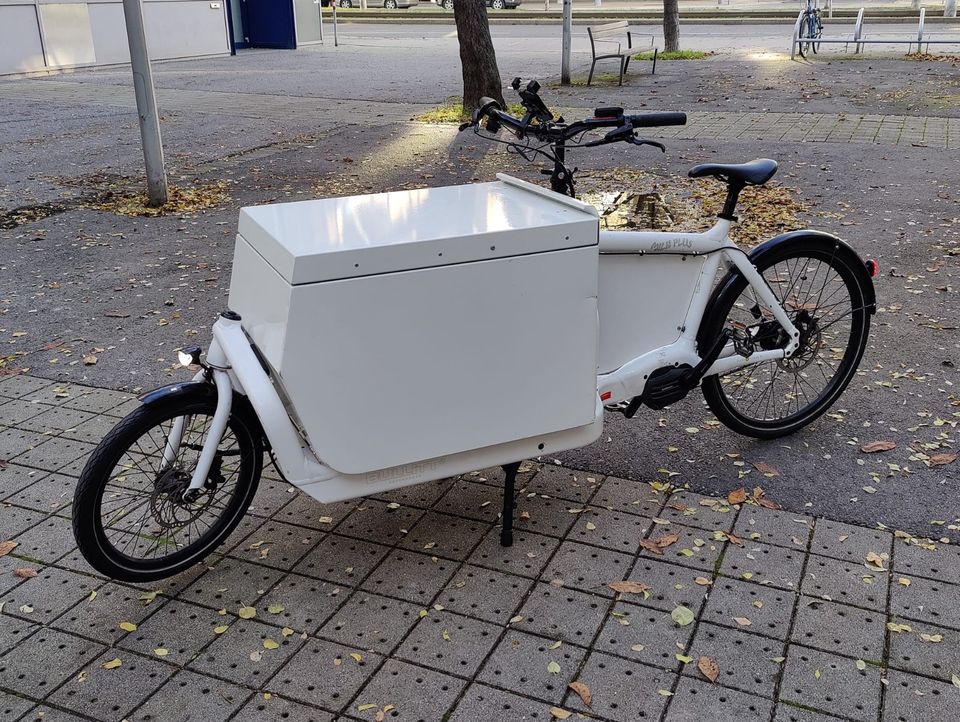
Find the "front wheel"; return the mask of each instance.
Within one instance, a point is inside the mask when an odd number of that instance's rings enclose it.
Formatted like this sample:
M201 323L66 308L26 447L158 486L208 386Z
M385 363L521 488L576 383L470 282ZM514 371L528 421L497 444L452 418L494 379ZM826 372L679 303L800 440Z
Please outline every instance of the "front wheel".
M453 6L454 6L453 0L443 0L442 7L446 10L453 10Z
M815 420L835 402L854 376L868 340L870 318L863 269L853 265L860 262L854 254L838 253L837 242L806 240L802 243L791 243L758 259L757 268L800 333L800 346L790 358L768 361L745 367L720 377L714 375L703 379L702 390L711 410L721 422L738 433L766 440L790 434ZM756 351L783 348L787 343L786 333L769 310L760 306L742 274L718 299L719 306L709 312L713 321L701 330L701 340L715 339L727 329L738 338L740 345Z
M73 530L81 553L93 568L111 578L128 582L149 581L171 576L195 564L221 543L238 524L256 492L262 468L262 441L258 424L237 414L231 415L206 482L199 491L184 498L216 408L216 398L197 395L139 407L127 416L100 442L83 469L75 493L73 508ZM184 418L182 439L174 455L166 449L177 418Z
M501 10L505 8L505 0L491 0L490 6L492 9Z
M397 0L385 0L384 4L384 8L393 10L398 8Z

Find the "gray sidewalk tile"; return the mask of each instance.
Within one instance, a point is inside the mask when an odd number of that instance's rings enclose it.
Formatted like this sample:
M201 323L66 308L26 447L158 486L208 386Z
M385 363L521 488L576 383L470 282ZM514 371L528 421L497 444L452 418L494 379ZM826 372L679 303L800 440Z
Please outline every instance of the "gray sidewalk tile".
M436 481L426 482L404 487L380 494L374 494L371 498L390 503L398 503L404 506L410 506L427 509L433 506L453 485L455 479L444 479Z
M50 439L44 443L40 443L33 448L11 458L15 463L50 471L64 470L62 473L69 473L66 469L71 468L71 464L79 459L85 460L95 448L93 444L58 437ZM35 444L38 437L33 437ZM22 432L27 434L32 432Z
M960 585L953 585L915 576L908 587L895 582L891 587L890 610L891 614L960 630Z
M88 595L52 623L56 628L93 639L104 644L112 645L129 633L120 628L119 623L126 622L139 625L144 619L156 611L163 602L159 599L147 606L140 598L141 591L129 587L109 582L97 589L97 594L92 600Z
M954 674L960 676L960 632L923 622L915 622L910 624L912 631L889 634L889 665L892 667L949 681ZM925 640L920 634L927 635Z
M730 506L725 499L716 498L685 491L680 491L674 493L667 498L666 502L658 517L683 525L695 527L710 531L719 530L730 531L734 524L737 514L736 509Z
M391 659L386 662L371 679L348 711L361 719L375 719L375 715L389 704L393 708L383 717L398 722L413 722L443 719L445 713L451 706L466 683L450 676ZM360 711L359 707L371 704L377 707Z
M40 625L34 622L23 620L10 616L5 616L0 627L0 655L11 649L17 644L38 629Z
M848 525L818 518L810 547L810 552L850 562L861 563L870 552L876 553L889 560L894 536L889 532Z
M61 402L64 407L100 414L105 413L121 418L141 404L129 394L106 389L94 389L76 386L67 389L69 396ZM115 411L122 403L125 407L123 411Z
M550 705L474 682L467 690L447 722L476 722L489 720L546 722L550 722L551 716L549 711Z
M372 649L385 654L390 652L419 619L420 607L415 604L357 591L344 605L320 630L321 635L362 649Z
M224 722L246 701L250 691L227 682L200 675L182 669L150 697L129 719L136 722L192 722L199 719L205 722Z
M566 692L568 682L572 680L586 654L586 650L571 645L561 644L554 649L555 642L541 637L510 631L499 643L487 661L477 679L482 682L501 687L554 704L560 704ZM559 671L552 672L547 668L554 664L559 665Z
M456 560L464 560L488 531L490 525L474 520L468 520L450 515L427 511L399 544L402 548Z
M576 523L579 512L576 510L585 508L580 503L556 498L545 498L541 496L518 496L515 513L515 525L517 529L557 537L563 537L572 527Z
M392 545L399 542L423 514L422 510L409 507L402 507L398 509L390 509L385 503L368 499L364 499L360 505L337 526L337 533L370 542Z
M39 574L27 580L0 596L0 603L5 603L4 612L18 616L29 621L49 623L80 600L88 595L102 583L98 580L71 572L51 567L39 569ZM35 564L22 564L23 567L36 568Z
M709 587L698 585L696 579L708 579L712 576L696 569L684 567L656 560L639 559L628 579L642 583L650 587L650 596L645 599L631 594L623 595L623 601L670 611L681 605L689 607L696 615L704 604Z
M955 722L958 714L957 690L954 684L936 681L901 672L890 671L884 707L883 722Z
M416 664L465 677L473 676L496 642L502 627L490 623L455 615L449 612L431 610L427 616L420 619L396 652L397 656Z
M19 398L28 398L31 401L50 406L59 406L79 398L92 392L92 388L59 381L52 383L44 384L40 387ZM99 390L105 395L109 393L105 390Z
M18 456L26 454L42 445L51 439L51 437L29 431L12 428L0 431L0 458L27 466L38 466L24 461L15 461ZM40 470L53 470L44 467Z
M171 600L157 610L153 615L120 641L119 646L125 649L136 651L148 657L155 655L167 662L182 666L187 664L199 655L202 649L216 637L214 628L223 623L224 617L207 608L181 602L177 600ZM155 649L164 649L165 653L155 653Z
M21 490L48 476L49 472L39 470L28 467L19 466L14 464L9 464L4 468L0 470L0 500L8 500ZM0 513L2 513L2 507L0 507Z
M743 505L734 528L734 533L745 541L754 541L782 546L801 551L806 550L813 528L813 518L805 515L751 505Z
M486 522L493 523L497 521L502 507L502 490L496 487L460 480L453 483L448 491L434 504L433 510ZM516 517L519 522L519 509Z
M246 548L240 546L250 536L260 528L272 522L251 514L245 514L237 525L219 546L216 551L221 554L229 554L235 549L238 553L230 555L238 558L242 558Z
M612 597L616 593L606 585L623 580L630 569L632 562L632 556L573 542L567 541L562 543L545 570L544 576L552 581L558 579L564 581L564 588L572 588Z
M512 616L535 582L526 578L469 565L463 565L440 593L436 603L452 611L500 624L505 624Z
M59 474L49 474L5 499L5 502L47 513L61 511L72 504L77 482L76 478Z
M747 630L782 640L786 638L796 598L794 593L760 585L728 579L718 579L712 588L708 601L702 615L703 620L730 627ZM749 619L749 625L743 625L735 619Z
M615 511L646 516L657 515L667 497L663 494L655 491L649 484L615 477L607 477L591 500L591 504Z
M544 465L531 479L521 486L526 493L534 493L569 500L582 505L586 503L600 484L604 477L595 473L578 471L553 465Z
M843 604L850 604L880 611L885 609L887 592L888 572L868 569L863 563L847 562L810 554L801 586L802 593L823 598Z
M271 517L296 497L296 489L285 482L272 479L265 476L269 472L265 469L264 476L261 480L247 513L261 517Z
M234 683L256 687L262 686L303 644L300 633L284 636L280 630L252 620L246 620L233 617L220 617L220 624L228 627L188 665L190 669L226 679ZM280 645L275 649L267 649L264 644L268 639Z
M49 410L48 406L24 400L16 399L9 399L5 397L0 397L0 426L5 426L25 428L30 428L24 425L25 422Z
M238 544L229 552L231 556L286 571L292 569L316 544L320 539L321 533L314 530L273 521L269 521L256 529L245 539Z
M884 657L885 621L883 613L838 604L804 596L799 601L791 639L797 643L867 660L880 661Z
M326 641L310 639L292 656L285 666L280 669L267 686L270 691L292 699L319 706L331 711L340 711L375 671L382 659L379 655Z
M15 551L18 555L45 562L51 563L59 559L76 547L71 521L58 516L49 516L38 523L30 529L19 534L15 539L19 544Z
M86 412L67 408L42 406L38 404L35 408L43 408L42 414L32 415L16 424L19 428L40 433L54 432L59 433L67 429L75 428L84 423L96 418L96 415ZM3 417L3 409L0 407L0 417Z
M556 539L542 535L515 530L512 547L505 548L500 545L500 528L494 527L487 534L476 549L466 561L471 564L489 568L499 571L534 578L539 576L559 543Z
M801 708L782 701L777 706L776 712L773 722L835 722L841 718L830 715Z
M310 633L315 632L336 610L345 600L350 590L328 582L313 579L290 573L279 581L262 599L261 605L267 612L260 615L261 621L277 626L285 626ZM278 604L284 608L276 614L269 612L269 606Z
M805 556L803 551L743 540L743 547L732 543L727 545L719 572L722 574L784 589L799 589Z
M725 542L714 538L713 533L698 528L672 523L668 525L657 524L650 534L649 539L655 541L671 534L679 535L679 540L662 550L662 554L657 554L645 548L640 551L640 559L662 559L679 565L691 567L708 572L713 571L723 551Z
M119 421L115 418L103 415L98 416L94 415L89 419L78 424L74 427L65 430L59 435L64 438L72 439L95 444L99 443ZM86 413L84 412L74 412L77 413Z
M667 699L659 690L671 690L676 676L671 673L608 655L594 652L590 656L582 671L576 680L585 683L592 692L593 699L591 707L587 708L579 697L571 693L564 707L594 713L618 722L633 722L657 719L664 707Z
M330 713L272 695L266 700L262 694L257 694L240 712L235 719L244 720L257 720L257 722L332 722L333 717Z
M960 584L960 548L952 545L937 544L935 549L926 549L918 545L897 543L894 548L893 561L893 572L905 575L909 577L914 575L954 584Z
M647 517L622 513L591 506L583 513L579 514L574 527L568 534L569 539L633 555L638 550L640 540L645 537L652 523Z
M24 643L0 657L0 678L4 687L37 699L43 699L75 672L105 648L101 645L52 629L39 629L36 633L25 639Z
M3 530L2 534L4 540L9 539L38 524L47 516L43 513L11 506L0 505L0 517L3 523ZM13 554L20 554L15 548Z
M513 625L515 629L538 633L551 638L585 646L589 644L604 620L609 601L605 598L587 594L571 589L557 588L547 584L537 583L531 592L529 597L519 612L523 619Z
M0 378L0 396L12 398L19 398L36 393L53 384L49 380L36 377L20 374Z
M675 672L681 664L676 655L685 654L694 630L694 625L678 626L673 620L669 612L617 602L614 607L596 641L594 648L599 651L632 659Z
M732 690L700 680L689 678L683 678L670 702L670 706L663 722L701 722L704 718L705 711L709 710L710 722L761 722L769 719L773 705L770 700Z
M0 691L0 719L4 722L12 722L22 717L29 710L34 706L34 702L27 699L13 695Z
M225 557L211 569L190 584L181 594L181 599L217 609L225 608L234 613L241 606L256 606L257 600L282 577L282 573L276 570Z
M720 670L716 683L772 699L782 662L773 661L784 656L785 643L734 629L717 626L704 622L698 626L696 634L687 654L693 660L682 667L682 674L703 680L703 676L697 667L700 656L709 657L717 663Z
M176 667L111 648L85 666L85 677L75 676L49 698L49 702L101 720L117 720L126 717L151 694L172 676ZM121 666L106 670L102 665L115 659L121 659Z
M292 494L283 489L283 494L290 497L290 501L280 509L274 512L272 517L274 521L303 526L323 532L330 531L351 512L363 503L365 499L359 499L329 504L323 504L303 492L298 491Z
M356 585L369 574L390 551L389 547L328 533L293 569L295 573L315 577L345 585Z
M435 557L405 551L393 550L360 586L367 591L401 598L425 606L446 584L457 567L457 563Z
M780 688L780 699L814 709L832 712L856 720L868 722L878 719L881 693L881 669L870 665L862 670L858 669L854 660L800 646L791 646L788 652L786 664Z

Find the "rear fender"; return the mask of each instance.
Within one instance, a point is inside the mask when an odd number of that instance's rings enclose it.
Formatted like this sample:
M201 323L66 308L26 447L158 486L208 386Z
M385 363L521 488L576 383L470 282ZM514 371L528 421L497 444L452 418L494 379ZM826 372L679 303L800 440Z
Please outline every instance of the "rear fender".
M775 237L754 248L749 255L749 259L754 266L760 266L769 255L782 252L785 247L794 245L801 249L813 247L832 251L839 257L844 258L859 278L864 294L864 306L871 315L876 312L876 296L873 282L865 262L848 243L833 235L825 232L813 230L796 230ZM722 302L726 294L733 293L742 276L738 269L734 268L729 271L715 288L707 305L707 309L699 329L697 342L699 349L708 348L713 341L713 330L725 320L715 318L726 307Z

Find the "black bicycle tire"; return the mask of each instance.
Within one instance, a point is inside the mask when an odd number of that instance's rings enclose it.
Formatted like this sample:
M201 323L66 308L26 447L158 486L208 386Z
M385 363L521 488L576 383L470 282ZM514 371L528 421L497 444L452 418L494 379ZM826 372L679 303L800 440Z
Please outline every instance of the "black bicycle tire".
M801 244L791 244L766 257L757 269L761 272L789 258L810 257L827 262L840 276L849 290L854 317L842 364L829 386L812 403L783 420L768 422L748 418L734 409L727 399L720 378L716 375L706 377L700 386L710 409L723 424L740 434L761 439L772 439L790 434L811 423L833 405L853 379L869 339L870 315L867 305L868 294L861 284L862 277L847 258L836 253L829 241L813 242L805 238ZM741 276L723 297L717 300L721 308L712 318L716 319L714 328L704 328L704 338L716 338L722 332L731 309L747 285L746 279Z
M195 399L178 399L171 402L140 406L119 422L96 447L84 467L75 491L73 509L73 531L80 552L95 570L113 579L128 582L152 581L175 575L203 559L225 539L240 522L256 492L262 471L262 442L259 427L237 414L231 415L228 425L241 447L241 477L237 482L237 490L231 497L228 510L198 541L168 557L139 562L116 551L106 538L99 509L111 473L128 449L147 432L161 423L177 416L203 412L212 415L216 405L215 399L199 396Z

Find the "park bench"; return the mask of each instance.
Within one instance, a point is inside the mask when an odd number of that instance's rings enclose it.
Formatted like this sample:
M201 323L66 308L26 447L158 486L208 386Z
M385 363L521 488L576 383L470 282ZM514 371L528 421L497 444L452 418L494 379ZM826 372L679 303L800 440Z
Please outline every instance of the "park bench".
M622 85L622 81L632 56L639 48L633 46L633 37L627 21L620 21L596 26L588 26L587 31L591 46L592 61L587 85L591 84L597 60L612 59L617 59L620 65L618 85ZM657 54L653 35L649 35L649 44L643 47L653 49L653 64L651 74L655 73ZM598 49L598 43L603 45Z

